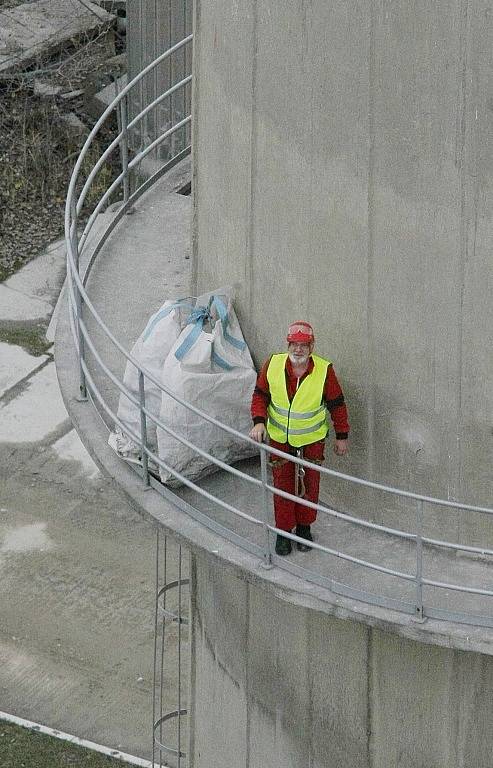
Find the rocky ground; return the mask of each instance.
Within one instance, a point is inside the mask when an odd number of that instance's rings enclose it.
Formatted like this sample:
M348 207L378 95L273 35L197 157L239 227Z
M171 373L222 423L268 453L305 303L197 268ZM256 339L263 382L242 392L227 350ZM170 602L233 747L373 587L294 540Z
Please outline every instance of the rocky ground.
M26 4L30 2L35 2L35 0L3 0L0 4L0 12L8 9L16 7L22 4Z
M56 53L41 55L27 70L4 73L0 79L0 281L4 280L37 255L51 242L63 234L65 197L71 173L82 145L97 116L88 107L92 94L109 82L112 77L120 74L121 62L112 58L122 50L123 42L121 36L108 35L106 28L96 35L79 39ZM116 172L120 157L115 153L101 171L98 181L85 207L94 206L94 199ZM104 130L86 162L88 170L108 140ZM8 8L19 3L2 3L0 14Z

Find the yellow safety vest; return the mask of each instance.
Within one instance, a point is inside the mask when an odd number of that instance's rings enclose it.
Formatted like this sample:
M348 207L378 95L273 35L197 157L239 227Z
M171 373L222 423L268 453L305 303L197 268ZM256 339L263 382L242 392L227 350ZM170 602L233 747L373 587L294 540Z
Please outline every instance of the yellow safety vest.
M298 388L293 399L290 404L288 396L285 373L285 367L288 354L273 354L268 367L267 374L271 399L268 409L267 432L272 439L280 443L286 443L297 448L325 439L329 428L326 417L326 408L323 402L323 393L329 361L312 354L314 365L312 372L305 377Z

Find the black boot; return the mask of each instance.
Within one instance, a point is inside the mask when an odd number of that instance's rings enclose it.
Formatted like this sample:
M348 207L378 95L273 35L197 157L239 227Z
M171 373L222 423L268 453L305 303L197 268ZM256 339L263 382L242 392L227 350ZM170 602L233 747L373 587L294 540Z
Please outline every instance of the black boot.
M313 539L309 525L297 525L295 530L296 535L308 541L313 541ZM313 548L307 544L301 542L297 542L297 547L298 551L305 552L309 551Z
M278 534L276 540L275 550L276 554L281 556L285 556L290 554L292 550L292 544L291 540L283 536Z

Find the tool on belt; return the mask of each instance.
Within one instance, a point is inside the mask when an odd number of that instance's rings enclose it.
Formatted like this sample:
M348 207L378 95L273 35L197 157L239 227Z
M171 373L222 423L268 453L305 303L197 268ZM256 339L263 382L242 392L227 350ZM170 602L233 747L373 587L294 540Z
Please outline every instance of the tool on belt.
M305 468L296 462L295 467L295 495L299 497L304 497L305 493L305 486L304 482L305 474ZM300 448L295 451L296 458L303 458L303 450L304 449Z

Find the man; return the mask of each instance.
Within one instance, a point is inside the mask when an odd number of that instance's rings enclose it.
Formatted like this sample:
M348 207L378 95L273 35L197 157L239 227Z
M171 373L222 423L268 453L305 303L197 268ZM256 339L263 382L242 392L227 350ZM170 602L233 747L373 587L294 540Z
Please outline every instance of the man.
M289 325L287 340L287 353L272 355L264 364L258 376L252 399L251 412L254 425L249 434L252 439L261 442L268 436L272 447L290 454L300 456L313 463L323 464L325 439L329 427L326 416L329 412L335 431L334 452L341 457L347 453L349 426L344 397L331 362L313 354L314 334L312 326L303 320ZM318 503L320 473L312 469L304 470L288 459L272 456L273 479L275 488L297 495L314 503ZM276 527L284 531L293 532L308 543L297 542L298 551L307 551L311 549L308 542L312 541L311 524L316 520L316 510L274 494L274 507ZM292 551L292 541L278 534L275 548L277 555L286 556Z

